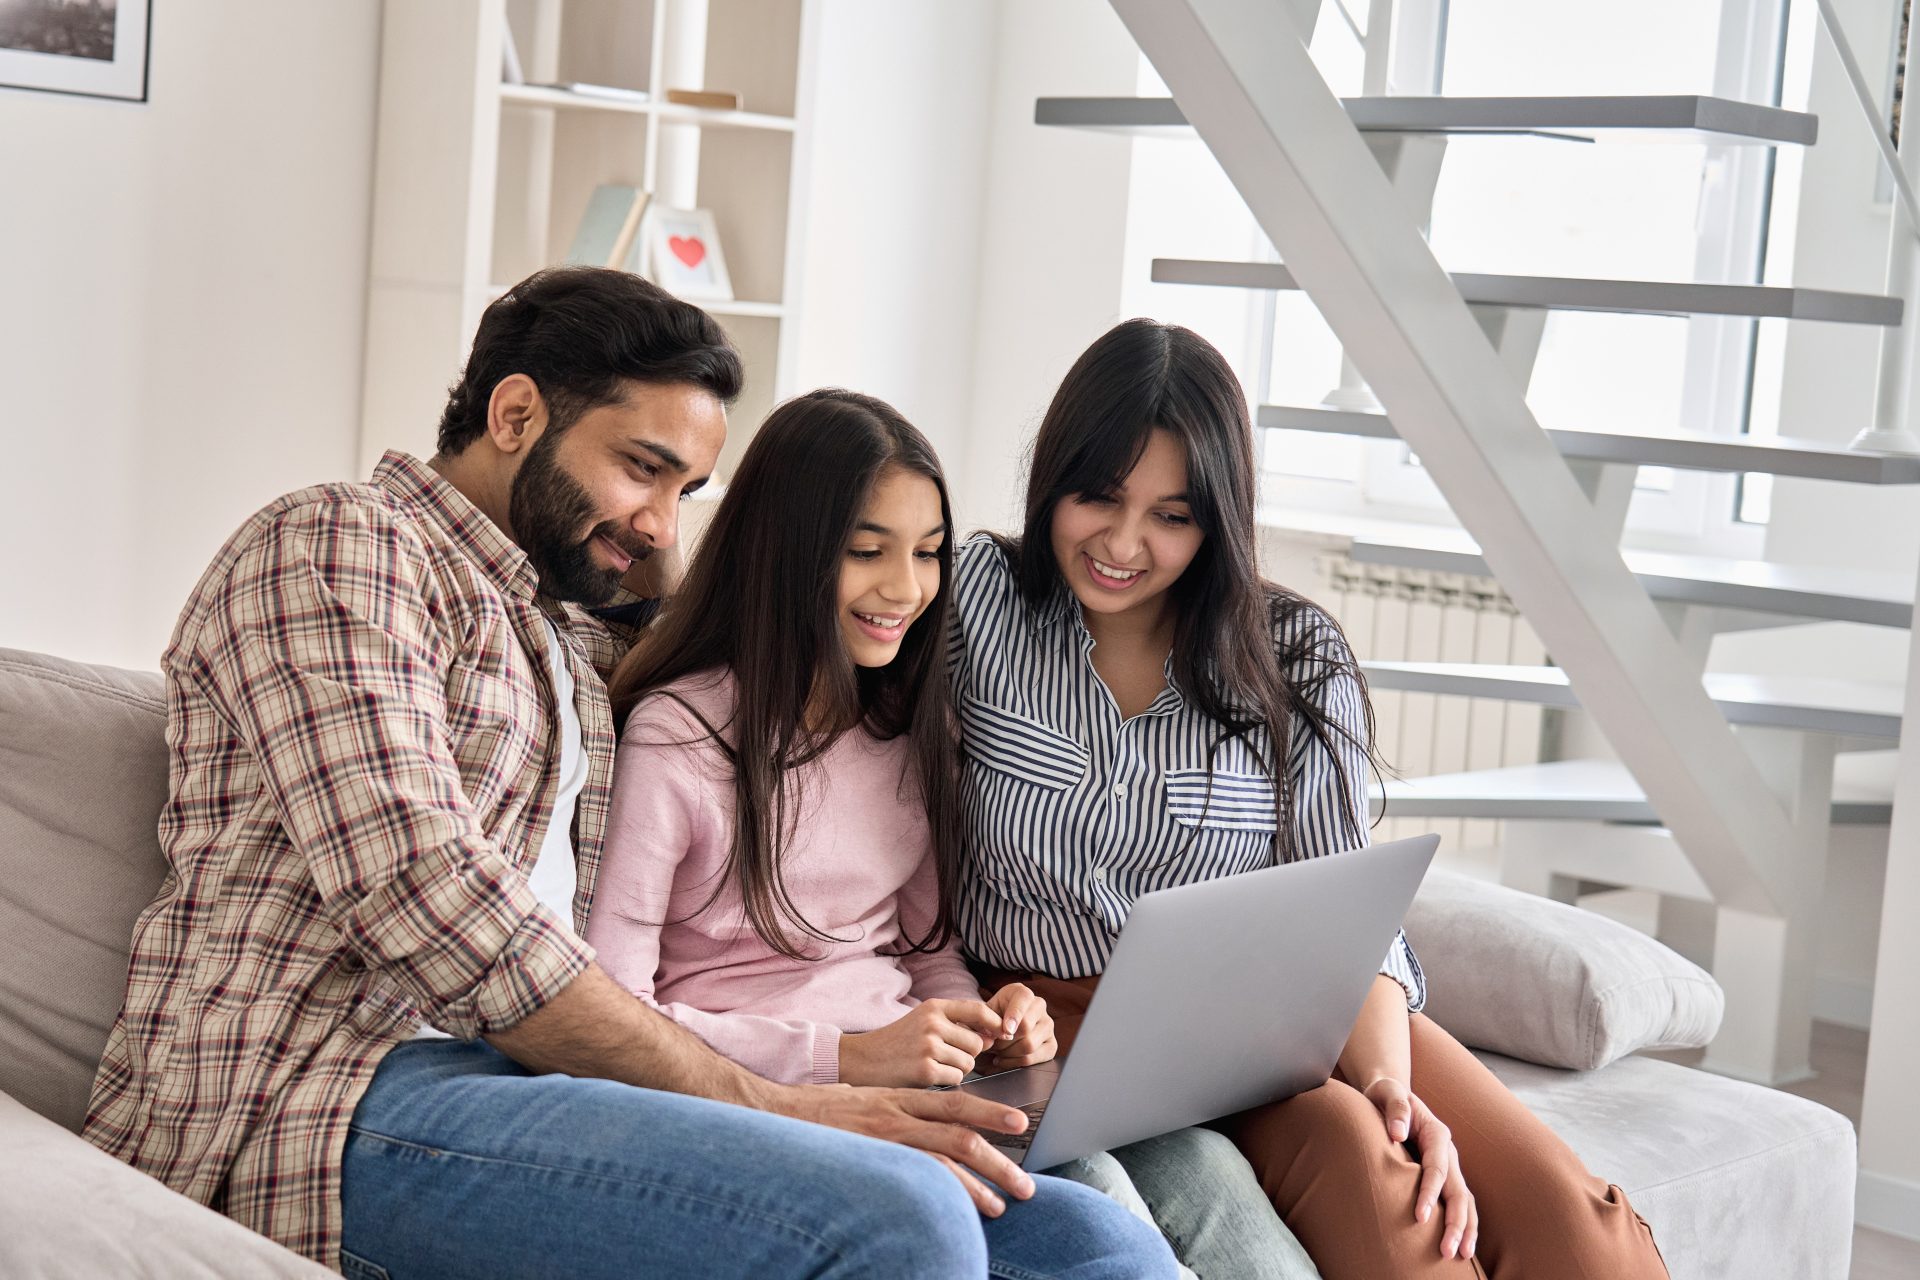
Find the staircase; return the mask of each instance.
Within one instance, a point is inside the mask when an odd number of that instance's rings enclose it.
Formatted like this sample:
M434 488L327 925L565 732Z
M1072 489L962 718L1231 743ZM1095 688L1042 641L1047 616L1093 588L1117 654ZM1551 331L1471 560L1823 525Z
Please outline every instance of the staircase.
M1316 0L1111 0L1173 97L1133 99L1040 98L1037 125L1148 135L1193 130L1212 151L1284 262L1154 260L1154 281L1232 290L1305 290L1335 333L1378 409L1261 405L1260 427L1405 440L1464 527L1404 533L1353 530L1346 551L1357 562L1493 577L1544 642L1555 667L1423 662L1365 663L1373 688L1581 708L1600 726L1620 760L1555 762L1411 779L1375 795L1395 815L1506 819L1505 879L1568 899L1585 881L1648 887L1711 918L1713 968L1728 991L1727 1018L1706 1065L1729 1074L1773 1084L1807 1075L1812 939L1832 825L1893 821L1895 840L1920 844L1920 746L1909 747L1901 794L1888 763L1911 697L1907 689L1835 678L1767 679L1703 673L1715 633L1820 619L1911 629L1916 584L1875 573L1618 550L1638 468L1764 473L1859 485L1920 485L1920 456L1859 451L1787 438L1751 440L1708 434L1542 430L1524 396L1549 310L1753 317L1892 328L1903 322L1900 298L1796 287L1446 273L1422 237L1448 138L1471 134L1706 140L1757 147L1810 146L1820 131L1812 115L1716 97L1336 98L1307 54Z

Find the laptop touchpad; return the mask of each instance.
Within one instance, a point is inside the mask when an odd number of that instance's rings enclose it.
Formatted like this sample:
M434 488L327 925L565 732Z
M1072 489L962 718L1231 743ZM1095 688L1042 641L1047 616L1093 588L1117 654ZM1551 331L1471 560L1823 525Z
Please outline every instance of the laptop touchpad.
M1047 1063L1036 1066L1000 1073L951 1087L959 1091L1012 1107L1021 1108L1048 1098L1059 1079L1058 1063Z

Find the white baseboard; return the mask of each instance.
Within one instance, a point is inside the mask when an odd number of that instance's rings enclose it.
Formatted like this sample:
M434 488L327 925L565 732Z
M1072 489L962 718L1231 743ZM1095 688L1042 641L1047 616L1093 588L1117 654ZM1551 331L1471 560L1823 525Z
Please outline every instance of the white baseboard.
M1910 1240L1920 1241L1920 1183L1862 1170L1857 1179L1855 1220L1857 1224Z

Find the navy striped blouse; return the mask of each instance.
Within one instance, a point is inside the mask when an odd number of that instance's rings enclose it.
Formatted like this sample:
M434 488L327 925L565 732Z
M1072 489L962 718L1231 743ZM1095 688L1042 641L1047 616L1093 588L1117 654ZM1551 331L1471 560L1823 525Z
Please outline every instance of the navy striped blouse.
M964 796L971 837L958 917L968 952L998 967L1075 977L1101 973L1134 899L1150 891L1266 867L1274 863L1275 796L1247 742L1236 739L1217 748L1209 786L1208 754L1220 727L1182 696L1173 679L1144 712L1125 721L1091 663L1093 639L1083 625L1079 604L1064 587L1039 611L1021 600L1008 558L988 537L976 535L957 550L949 655L967 760ZM1331 756L1303 727L1292 735L1288 766L1293 781L1295 857L1314 857L1349 848L1342 811L1366 812L1367 760L1335 735L1351 791L1343 791ZM1325 684L1326 713L1364 741L1363 697L1357 682L1343 676ZM1425 980L1403 934L1397 937L1381 971L1403 984L1413 1010L1425 1003ZM1338 644L1338 633L1324 615L1307 610L1287 624ZM1263 750L1267 735L1251 735Z

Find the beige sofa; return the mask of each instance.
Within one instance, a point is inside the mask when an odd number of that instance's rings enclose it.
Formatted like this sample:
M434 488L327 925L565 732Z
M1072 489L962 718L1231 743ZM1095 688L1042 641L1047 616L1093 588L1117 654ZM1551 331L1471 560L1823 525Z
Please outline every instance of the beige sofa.
M160 677L0 649L0 1277L294 1277L327 1273L96 1151L78 1137L92 1074L121 995L131 924L165 874L154 826L167 787ZM1854 1135L1846 1120L1826 1108L1786 1095L1625 1053L1638 1046L1699 1044L1718 1025L1720 994L1707 976L1649 940L1584 912L1438 873L1430 879L1406 926L1433 985L1431 1015L1476 1049L1501 1049L1536 1062L1484 1051L1479 1056L1598 1171L1624 1187L1653 1229L1676 1280L1846 1277L1852 1225Z

